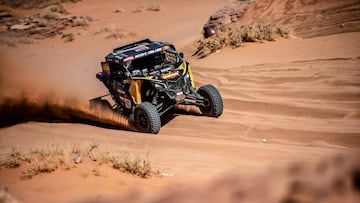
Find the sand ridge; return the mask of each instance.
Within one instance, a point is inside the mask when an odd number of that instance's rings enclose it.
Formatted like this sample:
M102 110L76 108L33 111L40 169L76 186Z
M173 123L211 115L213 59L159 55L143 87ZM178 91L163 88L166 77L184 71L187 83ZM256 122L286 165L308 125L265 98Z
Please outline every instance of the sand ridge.
M328 157L344 157L360 147L360 78L359 67L360 61L359 32L343 29L340 35L317 28L316 37L302 33L306 39L283 39L272 42L249 44L237 49L224 49L203 59L191 56L196 48L192 45L201 35L202 26L211 14L228 2L223 0L211 1L202 0L197 2L155 1L161 8L159 12L145 11L137 13L131 12L141 4L148 5L151 1L106 1L84 0L76 4L66 3L67 8L74 14L94 16L95 21L86 28L72 28L67 31L77 33L75 41L67 43L56 37L28 45L19 45L15 48L0 46L1 66L0 70L1 98L20 98L25 91L32 98L38 98L42 95L54 95L68 107L78 101L78 107L88 105L88 100L106 93L106 89L94 76L100 69L100 61L115 46L146 37L173 42L192 65L197 87L210 83L219 88L224 100L224 114L218 119L203 117L187 109L169 116L158 135L151 136L140 133L67 120L60 122L35 122L30 119L0 129L0 151L16 145L26 148L51 142L60 146L72 143L95 142L113 152L138 153L149 154L149 158L155 169L170 176L143 180L105 168L106 176L84 178L81 174L90 168L80 168L37 176L27 181L19 180L20 170L0 170L0 184L7 186L12 194L23 202L80 202L84 201L105 202L121 197L127 200L155 202L162 197L176 201L183 192L174 188L195 190L200 192L189 196L199 200L198 194L207 193L200 188L217 189L220 184L212 179L227 179L229 171L236 171L235 185L248 176L255 184L262 181L259 177L268 176L270 167L276 170L280 180L291 178L281 176L282 171L290 170L292 163L296 162L310 168ZM106 33L94 35L95 31L108 24L137 34L121 39L105 39ZM264 16L276 18L284 13L284 1L275 1L264 12ZM294 5L306 11L307 19L311 19L310 7L302 7L296 0ZM267 2L259 0L254 15L259 13ZM311 6L316 17L324 2ZM225 190L217 198L225 200L229 190ZM253 191L240 184L240 193ZM117 13L112 12L119 6L127 12ZM291 25L296 26L302 23L295 18ZM348 17L358 16L356 8ZM285 193L286 184L278 190ZM336 8L336 3L331 3L328 7ZM326 176L319 176L319 182ZM356 202L354 198L347 202ZM341 12L342 17L347 12Z

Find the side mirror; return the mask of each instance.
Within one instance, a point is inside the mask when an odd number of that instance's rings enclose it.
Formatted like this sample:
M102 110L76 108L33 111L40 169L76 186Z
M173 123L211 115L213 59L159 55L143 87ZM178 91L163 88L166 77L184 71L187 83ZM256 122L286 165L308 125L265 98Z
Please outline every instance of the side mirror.
M180 52L182 53L179 53L180 57L183 58L184 58L184 53Z

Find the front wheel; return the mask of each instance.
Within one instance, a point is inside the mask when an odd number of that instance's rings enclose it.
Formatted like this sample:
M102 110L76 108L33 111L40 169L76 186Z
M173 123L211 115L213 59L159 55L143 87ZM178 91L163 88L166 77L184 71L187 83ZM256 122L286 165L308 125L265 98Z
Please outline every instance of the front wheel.
M160 117L158 112L155 106L149 102L144 102L136 106L134 113L134 120L135 124L140 131L146 133L151 133L156 134L160 131L161 123Z
M203 97L204 97L204 106L199 106L200 109L203 115L209 116L212 117L219 117L223 112L223 103L222 98L220 94L216 88L212 85L207 85L200 87L197 92Z

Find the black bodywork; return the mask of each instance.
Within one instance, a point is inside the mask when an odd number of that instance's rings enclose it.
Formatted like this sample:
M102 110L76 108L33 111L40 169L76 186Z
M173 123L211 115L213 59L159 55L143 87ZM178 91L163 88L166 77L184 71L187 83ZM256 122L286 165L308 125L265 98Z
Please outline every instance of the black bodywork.
M156 109L158 116L162 115L172 108L175 104L190 105L198 106L201 111L212 111L211 102L207 94L202 94L195 87L191 67L188 62L184 61L182 53L178 53L173 45L165 42L152 41L147 39L116 48L105 57L105 62L102 62L102 72L97 73L96 76L105 86L108 90L115 104L111 106L109 102L102 101L103 96L90 100L90 104L104 104L112 109L128 115L132 114L140 104L147 102L144 108ZM215 96L219 103L221 100L221 109L217 110L219 112L209 114L209 116L217 117L221 115L222 111L222 103L221 96L212 85L208 91L212 94L215 90Z

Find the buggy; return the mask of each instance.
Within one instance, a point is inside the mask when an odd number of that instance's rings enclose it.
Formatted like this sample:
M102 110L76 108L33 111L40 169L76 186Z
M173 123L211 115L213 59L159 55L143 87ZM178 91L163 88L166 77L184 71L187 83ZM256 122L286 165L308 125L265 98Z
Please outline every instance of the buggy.
M196 89L190 64L183 59L184 57L183 53L178 53L174 45L166 42L154 41L146 39L123 46L114 49L112 53L108 54L105 58L105 62L101 62L102 71L96 74L96 78L100 80L110 93L90 100L90 107L93 108L97 107L106 108L119 112L132 118L137 128L142 132L155 134L159 132L161 125L161 121L160 117L171 109L176 104L197 106L204 116L219 117L223 112L223 102L220 94L216 88L212 85L205 85ZM104 97L110 95L115 104L111 105Z

